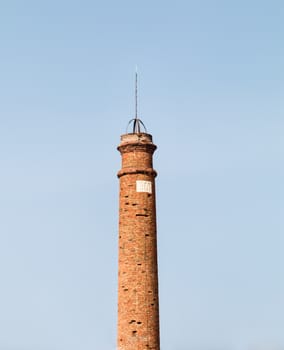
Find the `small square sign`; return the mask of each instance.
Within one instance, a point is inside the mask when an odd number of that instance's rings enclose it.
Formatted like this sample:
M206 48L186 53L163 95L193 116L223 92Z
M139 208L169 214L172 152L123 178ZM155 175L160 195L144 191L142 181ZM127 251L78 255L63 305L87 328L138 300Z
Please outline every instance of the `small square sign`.
M136 183L136 192L141 192L152 193L152 185L151 181L149 181L137 180Z

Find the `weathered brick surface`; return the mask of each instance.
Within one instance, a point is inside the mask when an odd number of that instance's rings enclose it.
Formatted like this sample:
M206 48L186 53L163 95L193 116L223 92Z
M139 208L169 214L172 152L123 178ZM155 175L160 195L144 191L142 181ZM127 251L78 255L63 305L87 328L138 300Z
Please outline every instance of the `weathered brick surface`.
M157 250L156 225L155 190L155 179L156 173L153 169L152 162L152 155L156 148L152 141L152 137L148 134L143 133L139 134L126 134L121 137L121 142L118 148L122 157L122 167L118 174L120 181L119 236L119 265L118 288L118 332L117 337L118 350L159 350L159 318L158 285ZM150 181L152 185L152 193L136 191L136 180Z

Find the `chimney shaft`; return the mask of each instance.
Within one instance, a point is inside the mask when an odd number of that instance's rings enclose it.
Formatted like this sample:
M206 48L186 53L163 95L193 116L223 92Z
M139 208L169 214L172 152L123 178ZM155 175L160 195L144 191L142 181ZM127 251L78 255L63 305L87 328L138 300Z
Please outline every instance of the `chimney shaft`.
M118 350L159 350L159 316L158 283L157 248L156 225L155 184L156 173L153 168L152 161L153 154L156 148L152 141L152 136L146 133L133 133L121 135L121 142L118 148L122 157L122 167L118 174L120 183L119 206L119 251L118 286L118 331L117 338Z

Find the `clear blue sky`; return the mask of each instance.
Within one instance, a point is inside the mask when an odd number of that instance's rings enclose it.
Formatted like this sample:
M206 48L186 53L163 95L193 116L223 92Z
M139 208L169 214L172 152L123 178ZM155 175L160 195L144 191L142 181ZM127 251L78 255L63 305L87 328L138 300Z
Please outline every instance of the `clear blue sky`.
M116 174L120 167L120 156L116 149L120 136L134 113L134 73L136 63L139 68L139 113L158 146L156 154L159 250L161 335L161 350L284 350L284 344L284 201L284 137L284 44L284 2L279 0L199 1L21 1L10 0L0 3L0 350L114 350L116 342L117 243L118 213L118 182Z

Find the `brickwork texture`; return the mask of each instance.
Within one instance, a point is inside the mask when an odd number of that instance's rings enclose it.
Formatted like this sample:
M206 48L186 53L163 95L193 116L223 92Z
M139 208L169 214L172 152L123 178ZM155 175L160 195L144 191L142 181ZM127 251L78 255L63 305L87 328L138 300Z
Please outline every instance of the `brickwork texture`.
M156 228L155 183L156 174L152 164L152 158L156 147L152 142L152 136L145 133L122 134L120 144L118 148L122 157L122 167L118 174L120 185L119 210L119 255L118 278L118 317L117 350L159 350L159 314L158 291L157 245Z

